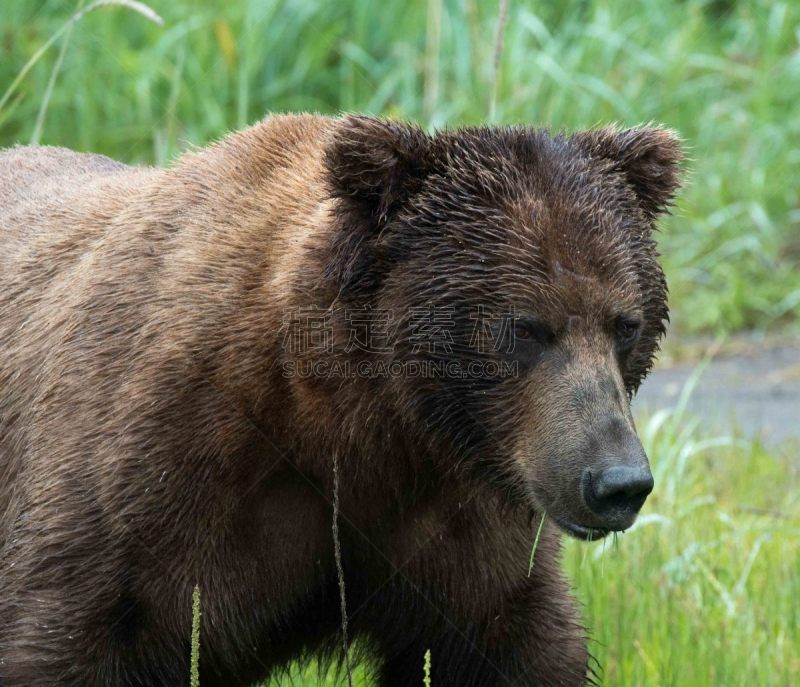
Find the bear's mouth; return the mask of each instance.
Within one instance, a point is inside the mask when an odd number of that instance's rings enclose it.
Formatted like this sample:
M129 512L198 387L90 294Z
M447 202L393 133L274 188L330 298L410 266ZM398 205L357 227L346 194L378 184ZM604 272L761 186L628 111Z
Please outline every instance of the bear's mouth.
M558 527L571 536L577 539L585 541L593 541L601 539L608 535L612 530L605 528L594 527L586 526L557 518L553 518Z

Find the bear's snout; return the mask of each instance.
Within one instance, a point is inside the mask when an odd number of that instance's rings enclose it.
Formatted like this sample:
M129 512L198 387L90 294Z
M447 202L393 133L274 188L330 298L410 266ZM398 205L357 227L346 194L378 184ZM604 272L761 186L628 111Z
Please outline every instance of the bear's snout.
M601 527L614 531L626 529L632 525L638 513L654 486L654 482L644 450L636 437L632 435L627 450L616 456L607 458L600 465L584 468L582 476L582 496L587 507L598 520Z
M592 512L603 519L605 527L612 530L620 530L630 526L653 488L654 481L648 466L634 466L620 465L603 469L595 474L589 467L584 471L583 488L584 500Z

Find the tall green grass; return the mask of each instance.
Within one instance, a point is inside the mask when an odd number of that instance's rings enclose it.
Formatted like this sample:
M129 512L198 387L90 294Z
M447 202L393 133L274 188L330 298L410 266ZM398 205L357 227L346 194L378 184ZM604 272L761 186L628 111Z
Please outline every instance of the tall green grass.
M151 0L150 6L164 18L162 27L126 7L102 7L87 14L44 53L0 111L0 145L33 140L102 152L129 161L166 163L189 144L201 144L274 111L362 111L414 119L432 127L486 122L493 110L496 122L525 122L570 130L613 121L631 125L654 120L675 128L685 137L691 173L674 218L666 222L662 242L673 297L675 330L684 333L778 328L788 322L797 327L800 304L800 145L800 52L798 48L799 3L788 1L746 0L570 0L558 3L511 0L498 67L494 69L498 3L473 0L385 1L378 5L368 0L258 0L222 4L207 0ZM34 54L66 22L79 3L28 0L4 3L0 15L0 94Z
M613 542L602 542L590 548L571 541L567 547L566 563L581 599L593 641L590 647L602 666L602 684L631 686L786 687L800 683L800 492L800 466L796 444L775 448L734 437L705 437L698 430L698 421L686 415L681 406L673 413L659 413L641 424L641 432L653 466L656 487L636 525Z

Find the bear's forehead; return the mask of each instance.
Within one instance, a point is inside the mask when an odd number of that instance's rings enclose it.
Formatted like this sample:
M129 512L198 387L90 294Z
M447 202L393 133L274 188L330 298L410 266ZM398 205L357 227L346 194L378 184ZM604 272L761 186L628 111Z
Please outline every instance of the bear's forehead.
M446 175L465 181L468 186L475 181L488 189L494 186L494 190L505 188L538 186L543 191L554 187L579 188L585 184L592 169L592 163L584 151L577 147L564 135L551 136L545 129L521 128L488 128L468 129L437 135L431 145L434 167L447 170Z
M490 226L492 218L512 220L505 223L512 233L506 237L513 243L517 232L520 238L549 243L552 252L560 239L562 245L577 243L607 251L633 233L647 229L642 214L635 209L633 190L616 174L609 174L607 166L592 159L562 136L551 137L546 131L531 129L480 129L459 132L443 139L444 150L439 148L440 172L430 180L427 197L423 203L438 210L440 215L460 221L471 219L485 224L487 229L498 230L498 226Z
M585 279L612 282L635 270L637 254L632 249L632 239L636 231L635 223L622 209L598 203L591 203L580 197L573 199L567 194L557 197L530 197L528 203L517 203L512 209L509 226L509 240L517 241L536 257L541 267L558 279L567 274L579 275Z
M424 224L437 224L441 230L432 233L440 238L427 245L432 267L438 270L442 263L435 257L476 263L468 267L461 263L461 271L481 276L473 283L520 309L536 308L542 315L600 317L619 311L634 312L641 303L637 277L644 255L641 242L634 238L650 230L632 204L633 195L618 176L611 176L561 137L552 137L540 130L502 130L488 129L456 133L444 139L445 151L440 159L446 163L416 203L417 218Z
M509 231L519 246L519 252L525 254L524 264L536 266L520 280L519 292L522 299L547 312L551 319L575 316L588 320L605 319L621 312L634 313L640 308L639 265L640 252L632 250L624 222L609 212L537 203L537 210L510 224Z
M506 288L512 283L521 288L547 289L552 293L563 291L565 296L583 295L584 299L596 291L627 302L636 294L635 279L642 256L641 246L633 247L635 233L643 230L636 225L636 218L627 217L621 208L591 200L593 193L586 194L571 188L545 193L539 188L525 186L516 190L514 194L464 202L455 214L442 213L444 240L435 252L458 260L479 261L489 282L502 282Z

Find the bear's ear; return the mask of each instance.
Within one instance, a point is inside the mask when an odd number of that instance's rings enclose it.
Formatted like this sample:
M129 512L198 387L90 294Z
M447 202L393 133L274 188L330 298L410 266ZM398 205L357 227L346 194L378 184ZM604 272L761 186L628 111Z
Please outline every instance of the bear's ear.
M676 133L665 128L648 126L621 130L612 128L599 129L577 134L572 139L583 151L592 157L606 160L611 163L611 171L622 173L635 193L646 216L652 220L667 209L680 185L680 163L683 158L680 141Z
M336 130L335 137L326 154L326 163L335 196L346 199L351 205L360 207L367 218L380 225L385 223L393 210L414 192L426 175L431 138L416 126L369 117L352 115L345 118Z
M335 212L338 226L334 237L326 273L338 281L342 290L351 294L374 288L390 265L384 263L388 252L381 239L381 231L402 206L420 187L431 168L431 138L416 126L361 116L347 116L334 130L333 138L326 151L325 159L332 196L339 199L340 204Z

